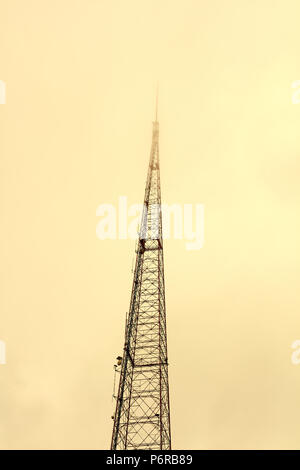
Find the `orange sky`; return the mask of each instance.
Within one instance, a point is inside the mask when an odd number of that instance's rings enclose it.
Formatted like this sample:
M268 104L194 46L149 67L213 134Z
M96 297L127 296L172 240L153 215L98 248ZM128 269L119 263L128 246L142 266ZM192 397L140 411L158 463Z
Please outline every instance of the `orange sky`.
M7 365L0 365L0 448L5 449L104 449L110 447L114 358L122 352L125 315L129 305L132 278L131 269L135 243L131 240L97 240L95 209L102 203L117 204L119 196L127 195L129 204L142 202L149 155L157 78L160 85L159 110L162 198L164 203L205 204L205 246L199 251L186 251L184 241L170 239L164 243L167 305L172 439L174 449L232 449L299 448L300 388L300 366L291 364L292 342L300 338L299 295L300 256L299 243L300 105L292 104L292 82L300 79L300 6L298 0L201 0L114 0L0 0L0 79L6 81L6 105L0 105L1 206L0 339L6 341Z

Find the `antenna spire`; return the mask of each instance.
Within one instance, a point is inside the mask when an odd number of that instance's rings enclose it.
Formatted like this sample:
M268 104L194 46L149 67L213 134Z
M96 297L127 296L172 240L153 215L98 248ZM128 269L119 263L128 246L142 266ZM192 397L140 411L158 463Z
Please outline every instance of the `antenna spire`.
M156 94L156 119L155 119L157 123L158 113L158 97L159 85L157 81Z

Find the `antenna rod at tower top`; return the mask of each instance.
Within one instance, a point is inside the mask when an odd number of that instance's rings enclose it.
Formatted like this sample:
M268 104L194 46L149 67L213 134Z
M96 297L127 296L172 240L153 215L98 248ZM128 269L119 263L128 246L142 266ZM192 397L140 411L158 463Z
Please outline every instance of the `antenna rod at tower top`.
M157 81L156 96L156 119L155 119L157 123L158 113L158 96L159 86Z

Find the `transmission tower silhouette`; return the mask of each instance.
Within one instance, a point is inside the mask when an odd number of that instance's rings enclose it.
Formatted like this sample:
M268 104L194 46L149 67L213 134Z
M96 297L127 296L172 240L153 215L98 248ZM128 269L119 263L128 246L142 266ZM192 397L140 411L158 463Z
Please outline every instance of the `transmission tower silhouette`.
M158 92L156 98L156 114L152 132L152 141L145 193L141 225L138 235L136 247L136 258L129 311L126 320L123 357L118 356L115 371L119 366L120 377L115 411L111 445L111 450L130 450L135 449L158 450L166 450L171 449L170 415L169 396L166 317L162 226L159 151L159 124L157 119L158 97Z

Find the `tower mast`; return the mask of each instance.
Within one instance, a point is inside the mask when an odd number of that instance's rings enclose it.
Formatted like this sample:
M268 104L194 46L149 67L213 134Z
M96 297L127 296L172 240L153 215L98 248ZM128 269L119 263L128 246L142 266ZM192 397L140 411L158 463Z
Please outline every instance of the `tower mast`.
M145 193L141 227L138 236L136 251L136 260L131 295L130 306L125 329L125 340L116 405L111 445L112 450L129 450L136 449L159 450L171 450L170 413L169 396L165 293L163 248L159 155L159 124L157 119L158 105L158 90L157 88L155 121L153 122L152 141Z

